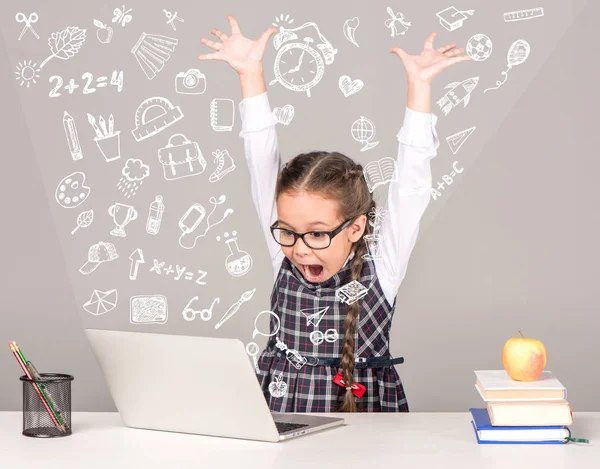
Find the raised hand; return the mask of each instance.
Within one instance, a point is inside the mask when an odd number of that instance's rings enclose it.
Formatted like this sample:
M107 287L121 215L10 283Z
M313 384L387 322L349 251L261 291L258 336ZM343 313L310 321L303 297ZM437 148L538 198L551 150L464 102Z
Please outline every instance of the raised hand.
M391 47L390 52L394 53L400 57L407 73L407 78L409 82L421 82L430 83L437 74L446 68L461 61L471 60L471 57L464 55L459 55L466 49L462 48L456 48L456 43L450 43L437 49L433 49L433 42L438 33L432 32L427 38L424 44L424 48L420 55L410 55L399 47Z
M210 32L223 42L216 42L202 37L201 42L216 51L198 56L198 60L220 60L229 64L238 74L242 75L246 73L261 69L264 52L270 36L278 30L275 28L270 28L264 31L260 37L256 40L252 40L244 37L237 22L233 16L229 15L227 17L231 25L231 35L228 35L218 29L212 29Z

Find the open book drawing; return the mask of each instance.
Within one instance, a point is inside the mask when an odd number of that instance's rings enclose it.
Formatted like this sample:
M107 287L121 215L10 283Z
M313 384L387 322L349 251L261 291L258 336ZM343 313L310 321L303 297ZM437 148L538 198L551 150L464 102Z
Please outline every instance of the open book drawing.
M370 192L372 193L374 189L393 180L398 181L394 179L396 172L396 162L394 158L390 157L385 157L380 160L369 162L363 169L364 176Z

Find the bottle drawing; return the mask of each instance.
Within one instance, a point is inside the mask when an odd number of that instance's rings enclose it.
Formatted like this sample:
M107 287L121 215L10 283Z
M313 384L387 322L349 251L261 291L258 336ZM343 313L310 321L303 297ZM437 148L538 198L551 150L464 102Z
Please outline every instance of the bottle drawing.
M160 228L163 215L164 211L163 197L161 195L157 195L154 200L150 205L149 214L148 214L146 230L148 234L154 235L158 234Z
M240 250L237 244L237 238L232 238L225 241L231 251L225 262L226 268L230 275L237 277L245 275L251 268L253 262L251 257L247 252Z

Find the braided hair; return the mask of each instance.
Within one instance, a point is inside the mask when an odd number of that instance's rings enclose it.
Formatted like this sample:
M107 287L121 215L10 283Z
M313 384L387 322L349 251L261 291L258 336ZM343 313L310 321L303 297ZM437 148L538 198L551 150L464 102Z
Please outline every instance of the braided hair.
M367 214L376 207L363 175L363 167L341 153L316 151L298 155L285 164L279 175L276 187L276 198L282 193L307 192L320 194L339 202L340 217L345 220L355 218L363 214ZM360 310L360 302L355 302L347 306L341 364L342 373L346 388L340 412L355 412L359 410L351 388L354 381L354 367L355 337L357 330L357 323ZM372 233L373 229L370 223L366 223L362 238L354 243L353 250L354 254L351 260L351 280L359 280L363 266L363 255L369 251L363 237Z

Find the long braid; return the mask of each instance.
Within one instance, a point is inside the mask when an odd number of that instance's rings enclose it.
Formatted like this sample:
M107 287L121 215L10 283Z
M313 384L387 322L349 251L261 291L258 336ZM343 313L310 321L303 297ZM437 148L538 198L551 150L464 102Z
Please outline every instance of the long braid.
M360 310L360 302L358 301L348 305L347 310L345 326L344 343L342 349L342 354L341 365L343 377L346 387L345 395L341 409L342 412L355 412L358 410L355 397L352 393L351 387L354 382L355 352L355 336L357 329L357 323ZM355 243L354 250L354 255L351 261L351 280L357 280L360 278L364 261L362 256L368 252L368 248L364 240L364 236L372 233L372 226L367 222L363 237ZM357 165L358 169L353 171L357 178L362 178L362 167ZM356 178L353 185L358 186L364 184L364 180L360 181ZM375 207L375 203L372 201L368 211Z

